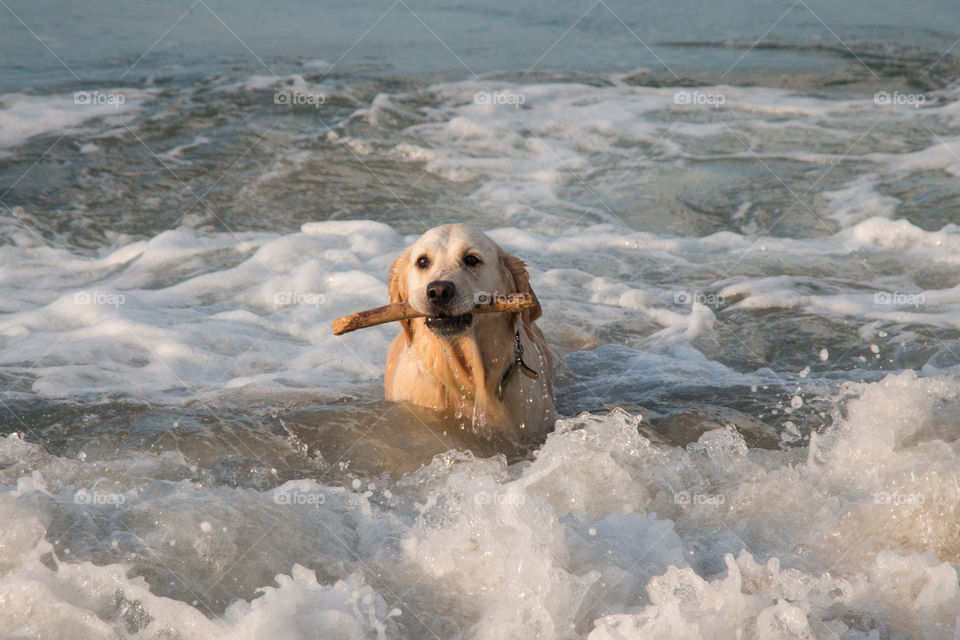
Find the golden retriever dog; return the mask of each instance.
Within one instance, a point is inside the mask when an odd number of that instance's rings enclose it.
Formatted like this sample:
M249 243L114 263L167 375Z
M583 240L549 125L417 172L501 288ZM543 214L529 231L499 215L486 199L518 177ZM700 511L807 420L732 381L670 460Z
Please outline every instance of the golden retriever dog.
M479 434L517 439L540 438L555 421L550 377L553 360L536 321L543 311L531 288L525 263L501 249L482 232L457 223L430 229L396 259L390 272L389 291L391 303L406 302L427 316L400 322L403 328L389 348L385 376L386 399L425 407L472 425ZM504 295L519 292L531 294L535 305L521 313L470 313L482 296Z

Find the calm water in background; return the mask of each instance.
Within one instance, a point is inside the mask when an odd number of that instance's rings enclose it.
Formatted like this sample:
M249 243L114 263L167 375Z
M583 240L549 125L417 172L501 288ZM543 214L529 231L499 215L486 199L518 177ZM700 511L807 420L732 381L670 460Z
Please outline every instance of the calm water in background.
M70 638L84 619L86 637L236 637L332 637L334 629L348 637L655 637L652 619L669 638L697 619L702 637L783 637L806 624L817 638L879 630L882 637L952 637L959 606L955 574L960 456L955 450L960 326L957 208L960 193L959 10L948 2L844 2L218 3L10 2L0 8L0 374L6 439L0 443L3 537L0 636ZM405 244L431 225L453 221L472 222L530 263L549 341L566 357L556 396L565 421L540 452L502 462L489 445L381 400L382 366L395 327L334 339L326 327L334 316L384 303L386 270ZM748 451L736 433L722 430L683 450L653 445L635 434L638 420L666 432L683 410L769 434L774 444Z

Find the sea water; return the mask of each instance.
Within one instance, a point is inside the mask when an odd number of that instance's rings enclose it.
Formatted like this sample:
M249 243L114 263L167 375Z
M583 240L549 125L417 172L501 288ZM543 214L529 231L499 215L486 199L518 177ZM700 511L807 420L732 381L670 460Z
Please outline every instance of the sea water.
M956 638L960 613L960 287L960 86L955 84L960 15L950 3L571 3L226 3L202 1L158 6L11 2L0 11L0 406L0 638L759 638ZM554 382L561 419L541 447L504 452L431 416L382 401L383 365L396 325L334 338L330 319L387 302L386 276L394 258L427 227L466 221L527 262L544 312L539 324L563 362Z

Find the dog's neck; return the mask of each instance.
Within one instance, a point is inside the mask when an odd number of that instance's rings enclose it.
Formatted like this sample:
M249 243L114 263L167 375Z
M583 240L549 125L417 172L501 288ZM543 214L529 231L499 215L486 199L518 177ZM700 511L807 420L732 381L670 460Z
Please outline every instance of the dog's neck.
M418 357L436 379L448 389L460 395L485 405L497 399L497 389L504 374L515 360L516 328L515 321L504 322L502 318L480 319L466 334L450 338L438 337L423 326L430 348L418 349ZM482 333L482 339L478 339L478 333Z

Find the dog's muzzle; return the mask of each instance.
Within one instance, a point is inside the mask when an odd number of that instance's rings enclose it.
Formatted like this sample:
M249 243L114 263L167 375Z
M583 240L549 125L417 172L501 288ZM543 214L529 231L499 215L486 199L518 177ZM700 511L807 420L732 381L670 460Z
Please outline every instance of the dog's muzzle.
M447 337L460 334L468 330L472 324L473 318L473 313L462 314L464 315L452 316L426 316L425 323L428 328L437 335L443 337Z

